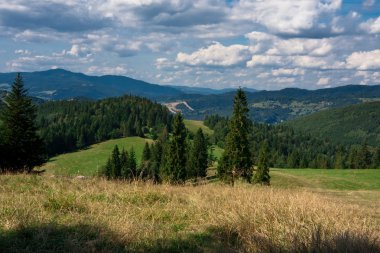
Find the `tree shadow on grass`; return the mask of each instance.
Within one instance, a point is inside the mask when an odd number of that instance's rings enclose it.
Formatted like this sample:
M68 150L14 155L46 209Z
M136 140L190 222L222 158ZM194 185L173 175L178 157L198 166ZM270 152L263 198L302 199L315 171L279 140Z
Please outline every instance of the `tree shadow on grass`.
M354 236L344 233L333 238L328 241L321 239L320 231L316 230L312 236L311 244L296 240L285 244L289 246L286 249L274 244L270 239L257 236L250 236L250 241L245 241L239 240L238 234L233 231L226 230L221 228L213 228L201 233L179 234L178 238L154 239L143 241L133 241L129 242L122 239L120 235L101 227L80 224L71 226L52 224L47 224L43 225L28 226L5 232L0 231L0 252L66 252L172 252L219 252L223 253L242 252L248 252L253 251L252 246L255 252L340 252L352 253L350 252L375 253L380 252L379 242L371 240L368 236Z
M123 241L120 235L113 232L107 229L91 225L71 225L71 226L51 224L28 226L5 232L0 230L0 252L8 252L6 253L21 252L25 253L34 252L73 252L77 253L86 252L238 252L230 246L228 241L219 239L214 237L211 231L203 233L196 233L188 235L183 235L178 238L165 239L159 240L150 240L146 242L132 241L134 242Z

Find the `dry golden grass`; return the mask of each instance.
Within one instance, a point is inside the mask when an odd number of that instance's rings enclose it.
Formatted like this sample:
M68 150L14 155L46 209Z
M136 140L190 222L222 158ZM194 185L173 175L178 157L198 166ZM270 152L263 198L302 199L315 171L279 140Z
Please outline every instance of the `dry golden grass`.
M373 214L377 211L369 206L360 206L332 197L297 189L279 189L271 187L254 187L242 185L232 188L228 186L215 184L195 187L187 186L152 185L139 183L131 184L120 182L111 182L99 179L80 179L21 176L0 176L0 252L124 252L291 252L380 252L380 222Z

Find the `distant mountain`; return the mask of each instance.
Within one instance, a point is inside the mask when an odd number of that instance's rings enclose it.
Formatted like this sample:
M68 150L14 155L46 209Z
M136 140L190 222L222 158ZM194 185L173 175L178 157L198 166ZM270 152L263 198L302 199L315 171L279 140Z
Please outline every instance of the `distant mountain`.
M286 124L292 127L296 130L316 136L328 139L337 143L348 144L356 144L360 145L367 141L369 145L380 147L380 101L376 102L372 102L359 104L337 109L327 110L286 122Z
M237 88L229 88L219 89L205 88L199 87L181 86L177 86L171 85L168 87L172 87L186 94L198 94L203 95L222 94L237 90L235 89ZM257 90L252 88L243 87L244 92L245 91L252 92L257 92Z
M246 92L249 105L251 119L257 122L270 123L278 123L323 110L333 108L337 108L345 106L364 102L375 101L380 98L380 85L374 86L350 85L334 88L315 90L307 90L295 88L288 88L276 91L268 91ZM207 95L196 95L190 94L180 95L173 98L165 99L164 102L169 103L176 101L180 101L187 102L190 107L194 109L193 111L184 111L185 117L193 119L203 119L205 115L216 114L226 116L231 115L233 99L235 92Z
M80 98L97 99L120 96L126 94L130 94L155 99L162 96L176 96L182 94L182 92L172 87L156 85L126 77L109 75L103 76L90 76L80 73L75 73L61 69L56 69L47 71L33 72L27 72L21 73L24 79L25 86L29 91L29 95L50 100ZM8 89L16 76L16 73L0 73L0 89Z

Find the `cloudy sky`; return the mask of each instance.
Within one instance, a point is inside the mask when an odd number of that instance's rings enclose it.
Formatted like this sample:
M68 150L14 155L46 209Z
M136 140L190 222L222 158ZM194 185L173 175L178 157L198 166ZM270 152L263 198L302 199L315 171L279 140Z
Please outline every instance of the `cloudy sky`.
M44 70L54 68L63 68L92 75L114 74L127 76L155 83L220 88L242 86L260 89L280 89L286 87L298 87L312 89L350 84L380 84L380 0L374 0L100 0L0 0L0 72Z

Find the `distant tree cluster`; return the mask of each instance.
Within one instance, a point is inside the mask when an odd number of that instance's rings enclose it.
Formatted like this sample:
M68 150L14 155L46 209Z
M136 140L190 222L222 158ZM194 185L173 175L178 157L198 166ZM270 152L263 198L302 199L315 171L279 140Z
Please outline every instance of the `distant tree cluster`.
M46 144L50 156L79 149L95 143L115 138L135 136L156 138L158 133L166 126L170 129L172 116L168 110L160 104L154 103L147 99L133 96L122 96L124 97L106 99L97 101L62 101L48 102L40 106L38 112L38 125L40 129L40 134Z
M20 74L18 74L12 86L11 91L6 96L0 112L0 172L8 172L12 173L23 172L31 172L35 166L41 166L46 160L45 147L43 142L37 133L37 128L35 123L36 115L36 108L33 104L31 98L27 97L27 92L24 87L23 80Z
M122 157L129 157L129 159L123 159L130 161L131 151L128 154L125 150L120 153L118 147L115 147L113 152L108 161L101 174L105 176L109 179L148 180L157 183L164 181L176 184L183 183L188 180L195 180L206 177L209 156L208 155L208 143L201 129L199 129L192 139L186 129L181 114L177 114L173 121L172 132L169 136L167 129L165 127L159 138L151 144L145 144L140 164L137 168L122 162Z
M370 147L365 143L361 146L356 145L352 146L336 145L325 139L321 139L310 135L299 132L295 132L291 127L282 125L271 125L256 123L252 123L249 129L250 148L253 161L254 164L258 164L258 156L261 144L265 141L268 143L268 163L270 167L285 168L332 168L341 169L350 168L354 169L367 168L380 168L379 157L380 148ZM223 147L227 144L223 140L227 136L229 119L216 115L206 116L204 124L214 130L214 135L210 138L212 143Z

